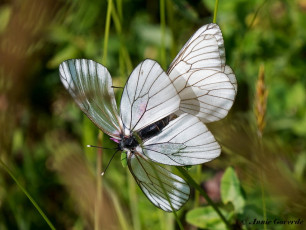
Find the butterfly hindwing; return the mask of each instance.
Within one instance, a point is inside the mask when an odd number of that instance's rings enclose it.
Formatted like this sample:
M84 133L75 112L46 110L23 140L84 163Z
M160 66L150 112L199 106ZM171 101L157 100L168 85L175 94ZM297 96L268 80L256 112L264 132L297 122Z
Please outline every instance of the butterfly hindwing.
M120 136L120 130L122 130L122 123L118 113L113 90L111 87L112 83L111 77L107 69L102 65L91 60L83 59L71 59L60 64L59 68L61 81L65 87L69 92L77 104L88 117L102 130L107 134L118 139Z
M229 78L224 73L211 70L195 70L197 71L186 73L188 76L187 84L179 93L181 100L180 109L176 114L188 113L196 116L200 118L205 123L217 121L225 117L232 106L236 94L235 89Z
M166 74L158 63L150 59L146 59L137 66L131 74L126 84L122 95L120 107L121 117L127 129L132 130L139 130L173 113L178 110L180 99L175 88Z
M221 151L219 144L217 142L211 133L207 128L197 117L187 114L183 114L169 123L159 134L144 142L142 146L143 152L148 158L161 164L181 166L202 164L211 160L219 156Z
M168 212L172 212L174 210L179 210L187 201L189 199L190 189L187 183L180 177L172 173L166 169L140 156L136 153L137 154L131 154L128 158L128 166L131 172L139 186L144 193L147 197L154 205L163 210Z

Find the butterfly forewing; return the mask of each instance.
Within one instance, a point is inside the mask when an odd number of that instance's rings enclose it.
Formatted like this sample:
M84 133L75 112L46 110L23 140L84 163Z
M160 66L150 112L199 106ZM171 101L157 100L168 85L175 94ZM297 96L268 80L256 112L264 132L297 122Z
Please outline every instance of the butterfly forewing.
M126 84L122 95L120 107L121 117L124 124L130 131L139 130L173 113L178 110L180 99L175 88L166 74L157 62L147 59L138 65L131 74Z
M107 134L118 139L120 136L120 132L122 129L122 124L118 113L113 90L111 87L112 83L111 77L107 69L102 65L91 60L81 59L73 59L62 62L59 68L61 80L66 89L67 89L78 105L89 118L102 130Z
M218 25L212 23L203 26L195 32L191 38L187 42L180 51L171 64L167 72L170 76L171 74L175 75L179 74L176 69L178 65L187 70L187 71L192 70L199 68L214 69L218 71L223 71L225 64L225 54L224 43L221 31ZM182 63L185 63L185 66L183 67Z
M171 64L167 72L170 78L178 92L181 99L180 107L176 114L188 113L197 116L205 123L220 120L226 116L233 103L236 93L236 88L237 84L235 80L235 76L229 67L225 65L225 55L224 44L221 31L218 25L214 24L209 24L200 28L189 40L184 46Z
M142 146L145 155L152 160L163 164L180 166L201 164L212 160L220 155L221 148L211 133L207 128L197 117L188 114L184 114L172 121L156 136L144 142Z
M136 181L144 193L147 197L154 205L163 210L168 212L172 212L174 210L179 210L187 201L189 199L190 189L187 183L183 179L160 166L150 161L145 159L137 154L132 154L128 159L128 165L130 170Z

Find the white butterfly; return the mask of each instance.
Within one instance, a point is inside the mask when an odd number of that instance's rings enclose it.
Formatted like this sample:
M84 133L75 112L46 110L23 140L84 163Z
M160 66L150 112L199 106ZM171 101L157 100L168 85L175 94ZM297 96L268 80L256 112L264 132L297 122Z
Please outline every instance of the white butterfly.
M74 59L63 62L59 67L61 80L78 105L83 111L102 131L111 136L114 141L118 143L118 148L127 153L127 160L128 166L137 183L150 201L155 205L165 211L179 210L189 197L190 188L184 180L154 162L163 164L180 166L201 164L217 157L220 153L220 147L211 133L196 115L205 121L224 110L228 111L232 103L235 94L234 81L229 79L225 73L232 74L230 79L234 79L234 75L223 67L224 55L216 55L204 54L210 52L206 49L199 53L198 50L208 44L214 52L223 49L223 39L219 45L220 40L214 39L216 31L221 33L218 27L212 30L215 34L210 34L210 25L217 26L212 24L201 27L186 44L171 65L167 75L157 62L148 59L140 63L132 72L125 86L122 94L119 113L117 107L112 86L111 76L105 67L93 61L84 59ZM210 109L210 116L203 116L208 106L214 106L214 100L219 103L214 109ZM177 118L170 120L170 115L175 113L179 114ZM204 63L220 63L219 70L211 64ZM215 95L219 88L224 95ZM229 85L231 85L231 95L229 94ZM195 61L195 57L200 57L199 61ZM200 66L194 63L203 62ZM200 46L196 50L191 47ZM217 76L215 81L213 76ZM208 101L213 105L208 105Z

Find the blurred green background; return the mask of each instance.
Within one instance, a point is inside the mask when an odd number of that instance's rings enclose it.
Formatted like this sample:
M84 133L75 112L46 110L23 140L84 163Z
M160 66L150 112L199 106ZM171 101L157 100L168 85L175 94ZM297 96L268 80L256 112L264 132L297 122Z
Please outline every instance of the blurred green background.
M88 58L104 64L112 75L114 86L122 86L135 66L145 58L155 59L166 69L180 49L194 32L203 25L212 22L215 0L172 0L148 1L115 0L111 1L59 0L3 0L0 4L0 157L12 171L18 180L33 197L57 229L179 229L173 215L155 208L140 191L127 169L122 167L119 155L115 157L104 177L99 176L111 157L113 150L106 150L102 153L92 148L85 148L87 144L115 147L106 135L98 135L98 130L74 103L60 82L58 68L62 61L73 58ZM248 224L255 219L264 220L263 199L266 206L266 217L270 220L306 220L305 179L306 151L306 0L219 0L217 20L224 37L227 62L235 72L238 83L238 95L229 116L221 121L208 125L223 148L220 157L202 166L192 167L189 172L207 192L210 196L228 215L228 220L238 229L264 229L263 225ZM0 166L0 229L48 229L48 225L6 171ZM185 229L223 229L222 224L213 211L207 209L195 215L195 207L205 207L206 201L192 189L191 199L177 214ZM258 134L257 121L254 110L258 96L256 87L260 66L264 66L265 86L268 92L267 109L263 114L266 123L261 139ZM237 191L229 196L229 202L220 197L220 181L232 184ZM305 223L301 225L277 224L265 226L269 229L305 229ZM118 88L115 92L119 100L122 91ZM235 171L227 170L226 176L221 175L231 165ZM97 163L102 155L102 167Z

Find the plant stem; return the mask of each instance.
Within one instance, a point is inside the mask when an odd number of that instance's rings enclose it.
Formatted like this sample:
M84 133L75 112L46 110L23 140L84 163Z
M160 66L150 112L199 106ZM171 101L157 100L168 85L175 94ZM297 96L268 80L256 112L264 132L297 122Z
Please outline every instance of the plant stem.
M169 27L171 31L171 38L172 42L171 43L170 54L171 60L174 59L177 53L177 50L176 39L174 39L175 30L174 11L174 7L172 1L173 0L166 0L166 4L167 20L168 23L167 24Z
M218 4L219 0L216 0L215 3L214 14L213 19L213 23L216 23L217 12L218 8Z
M130 203L130 208L132 216L133 229L136 230L140 230L141 228L141 224L139 218L139 210L137 194L136 187L136 183L133 176L132 176L130 172L127 172L128 182L128 188ZM128 169L128 167L126 168ZM128 171L130 170L126 170Z
M114 206L119 222L120 226L122 230L130 230L129 225L126 220L126 218L124 214L124 212L119 202L115 192L112 191L108 191L108 192L110 195L113 202Z
M262 202L263 216L264 220L267 220L266 210L265 193L263 179L264 181L264 177L263 168L261 164L260 171L260 176L261 192ZM263 148L262 139L262 135L261 133L257 136L259 136L259 140L260 150L261 156L263 153ZM265 221L264 224L264 230L267 230L267 226Z
M132 66L130 58L128 52L124 43L124 39L122 33L122 27L121 23L122 19L122 4L121 0L117 0L117 10L115 7L113 3L111 3L112 5L112 11L111 13L113 21L115 26L116 32L120 39L119 62L120 63L119 68L120 75L124 76L125 74L125 69L124 63L126 63L126 69L130 72L132 68ZM141 228L141 224L139 219L139 215L138 200L136 188L136 183L132 175L128 172L127 171L128 183L128 189L129 195L130 209L132 217L133 229L136 230L140 230ZM117 205L117 212L124 213L119 205Z
M205 191L198 185L194 179L190 176L186 170L181 167L176 167L180 173L184 176L188 183L192 186L197 190L199 191L201 195L205 198L209 205L211 205L220 217L223 222L225 223L229 230L231 227L229 223L219 209L216 205L209 197Z
M110 24L111 15L112 7L112 0L108 0L108 5L107 9L106 22L105 28L104 43L103 55L102 64L105 65L106 65L107 55L108 40L109 36Z
M267 101L268 91L266 87L264 79L265 79L264 65L262 64L259 69L258 78L256 85L256 91L254 103L254 110L256 121L257 128L258 142L260 153L259 160L259 162L261 157L262 157L264 153L263 148L263 132L265 125L265 118L267 105ZM259 173L261 188L262 204L264 220L266 220L266 207L265 200L264 179L264 169L262 164L260 164ZM267 228L266 223L264 223L264 229L266 230Z
M101 180L102 180L101 176L102 166L102 149L98 148L100 149L97 149L96 170L96 185L97 193L95 211L94 224L94 228L95 230L99 230L100 228L99 219L100 221L100 208L102 204L102 184ZM108 4L107 11L105 29L104 42L103 53L102 64L106 66L107 58L107 51L109 35L110 25L112 6L112 0L108 0ZM102 145L103 138L103 134L100 130L98 136L98 143Z
M201 178L202 165L197 165L196 168L196 177L198 181L199 183ZM195 208L199 206L199 202L200 194L198 190L196 190L195 193L194 206Z
M1 159L0 158L0 163L1 165L5 170L11 177L22 191L28 198L40 214L46 222L50 228L50 229L55 230L55 228L51 222L44 213L39 206L31 196L22 185L21 185L17 179L13 174L13 173Z
M263 173L261 169L261 190L262 200L262 204L263 212L264 220L267 220L266 210L265 195L263 180ZM265 221L264 224L264 230L267 230L267 227Z
M100 228L99 219L100 221L100 213L102 202L102 184L101 180L102 180L101 176L102 166L102 149L100 148L97 149L96 166L96 185L97 193L95 211L95 219L94 228L95 230L99 230ZM100 130L99 132L98 137L98 146L101 146L102 144L103 138L103 134Z
M165 42L165 30L166 26L165 17L165 0L160 0L160 14L161 32L161 65L164 70L166 67L166 59Z
M151 162L152 163L149 163L153 169L153 170L161 188L162 188L163 192L166 197L167 201L168 201L174 215L176 221L178 225L180 230L184 230L183 226L178 216L176 211L173 207L169 197L168 193L167 193L163 183L160 178L160 176L157 172L155 164Z
M268 0L264 0L257 9L250 23L247 28L248 29L252 28L253 25L259 12Z

